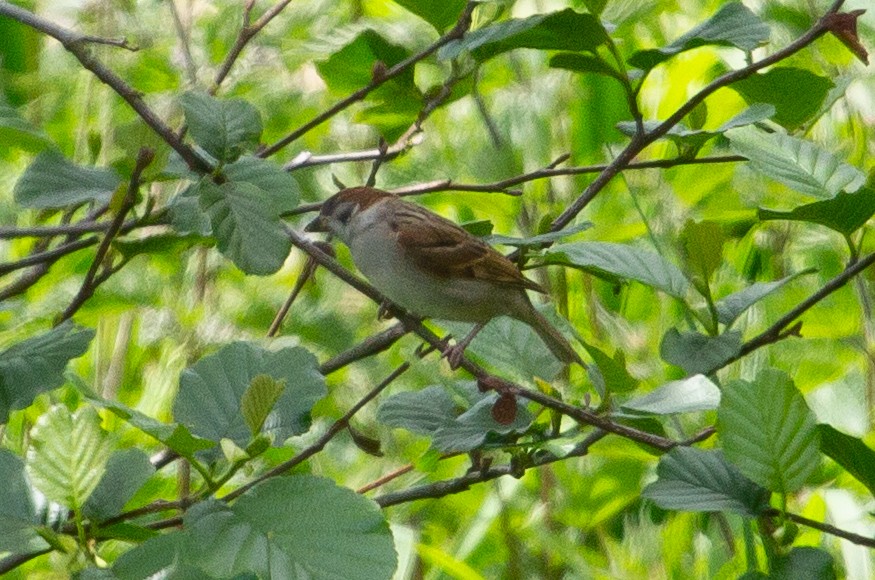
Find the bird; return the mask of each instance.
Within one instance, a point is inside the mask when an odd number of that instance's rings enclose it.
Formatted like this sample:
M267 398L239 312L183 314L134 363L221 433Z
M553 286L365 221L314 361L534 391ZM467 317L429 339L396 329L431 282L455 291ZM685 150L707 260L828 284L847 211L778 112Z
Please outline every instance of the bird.
M585 364L568 341L533 305L526 291L546 293L542 287L524 276L513 262L486 243L451 221L389 192L372 187L363 186L343 189L322 203L319 215L304 227L306 232L327 232L341 240L348 248L356 268L391 302L418 316L471 323L475 325L466 337L444 352L452 369L460 366L465 349L478 332L493 318L504 315L519 320L533 328L556 358L566 364L576 363L586 368Z

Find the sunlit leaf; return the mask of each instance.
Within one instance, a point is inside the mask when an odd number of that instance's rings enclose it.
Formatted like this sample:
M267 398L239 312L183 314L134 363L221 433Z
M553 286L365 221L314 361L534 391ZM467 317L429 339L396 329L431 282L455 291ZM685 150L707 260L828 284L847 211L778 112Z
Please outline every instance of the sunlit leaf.
M819 465L819 440L814 417L801 394L785 372L767 369L760 372L754 381L735 380L725 386L718 414L718 431L727 457L749 478L772 491L783 493L796 491L803 486Z
M99 483L111 453L111 447L107 433L101 429L99 416L92 406L84 406L73 414L63 405L56 405L38 419L32 434L32 443L27 455L26 469L31 481L48 498L72 509L80 509Z
M801 193L815 197L827 199L834 197L839 191L854 191L865 183L865 175L836 156L810 141L779 133L768 133L749 127L732 129L726 135L734 152L749 158L751 167L766 176L776 180Z
M707 21L689 31L665 47L636 52L629 59L630 65L643 69L650 69L681 52L706 45L733 46L746 51L750 51L768 41L770 34L770 28L749 9L738 1L725 4Z
M757 282L739 291L722 298L715 303L719 322L726 325L730 325L744 312L749 308L772 293L777 291L789 282L800 276L811 274L814 270L804 270L772 282Z
M284 382L265 375L258 375L252 378L249 386L241 398L241 412L248 427L253 435L258 434L285 388Z
M625 410L646 414L665 415L717 409L721 397L719 388L709 379L703 375L698 374L685 379L669 382L640 397L624 402L621 407Z
M438 32L442 32L453 25L457 20L466 4L466 0L443 0L436 2L433 0L392 0L423 19L433 26Z

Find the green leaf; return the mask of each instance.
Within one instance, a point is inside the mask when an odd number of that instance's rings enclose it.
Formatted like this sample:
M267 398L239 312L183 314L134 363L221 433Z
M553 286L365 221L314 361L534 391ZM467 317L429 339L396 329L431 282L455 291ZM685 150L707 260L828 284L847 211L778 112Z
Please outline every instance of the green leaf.
M171 199L168 205L171 226L177 232L184 235L212 236L212 228L209 217L206 212L202 209L198 196L207 181L192 184Z
M723 389L723 396L718 412L717 428L727 457L749 478L772 491L783 493L796 491L803 486L819 465L819 440L814 417L802 396L786 373L770 369L759 372L754 382L739 380L730 383Z
M80 166L72 163L56 150L46 150L37 156L15 185L14 192L15 201L24 207L43 209L53 209L71 206L93 201L106 204L121 182L117 174L110 169Z
M461 223L460 226L468 232L477 237L485 237L490 235L494 229L491 220L486 220L479 220Z
M431 435L440 428L452 424L456 416L456 405L451 397L443 387L432 385L418 391L400 392L386 399L379 407L377 413L377 420L391 427L401 428L423 435Z
M88 519L103 520L112 517L121 513L125 505L155 471L147 455L138 449L127 449L111 455L106 465L106 469L97 486L84 505L83 513Z
M654 252L620 244L601 242L577 242L554 246L545 251L543 258L545 263L566 265L611 278L630 279L661 290L677 298L684 298L689 288L689 282L678 268Z
M186 513L184 525L190 537L183 558L214 577L226 578L246 574L275 578L326 580L353 578L360 580L385 580L391 577L398 562L390 529L382 513L376 504L349 489L338 487L332 480L306 475L270 479L261 483L242 496L231 506L212 501L199 504Z
M53 148L54 144L42 130L34 126L20 115L16 109L0 101L0 142L30 152L36 153L48 148Z
M105 400L92 393L85 391L83 393L89 401L97 406L108 410L133 426L156 439L181 456L195 462L195 453L216 446L215 442L193 435L186 426L179 424L166 424L117 402Z
M431 0L393 0L395 2L432 25L439 32L443 32L455 24L466 4L466 0L442 0L438 2Z
M597 55L593 54L579 53L559 53L551 57L548 65L552 68L562 69L580 73L590 73L603 75L614 78L622 78L619 72Z
M345 95L370 84L373 80L375 63L379 62L389 68L409 57L410 53L403 47L389 42L374 30L366 29L341 49L335 52L326 60L316 64L317 70L332 92ZM412 66L388 82L399 92L397 96L402 98L412 92L418 94L414 80L414 72Z
M310 428L310 412L314 403L326 395L327 391L315 357L302 347L287 348L272 352L250 343L233 342L211 355L204 357L183 372L180 378L180 387L173 409L174 418L189 427L193 433L218 443L225 437L241 447L245 447L252 436L241 409L243 397L255 377L263 375L284 383L285 387L268 418L263 432L273 434L280 444L288 437L305 433Z
M707 374L720 367L740 352L741 344L741 333L736 331L727 331L718 336L708 336L695 332L682 333L672 327L664 336L660 348L660 356L666 361L683 369L688 375Z
M552 353L535 331L523 322L507 317L499 317L490 320L467 347L466 352L490 365L512 373L521 380L526 380L536 376L549 380L555 377L564 366ZM470 324L449 322L444 324L456 337L465 337L471 329ZM549 305L540 311L551 320L558 318ZM557 328L564 326L557 323Z
M769 576L769 580L796 580L802 578L814 580L835 580L837 577L835 569L836 565L831 555L823 549L807 546L793 548L790 553L776 558L773 568Z
M581 222L558 231L545 233L524 238L513 237L498 235L493 235L488 238L489 243L517 247L538 247L546 244L550 244L593 227L592 222Z
M848 236L864 226L875 212L875 189L868 187L862 187L854 193L839 192L834 198L812 203L797 207L790 211L779 211L762 208L758 209L758 219L763 220L787 220L808 222L822 225Z
M261 374L253 377L248 387L241 398L241 412L248 428L253 435L257 435L285 389L284 381L276 380L269 376Z
M776 281L764 283L758 282L725 297L715 303L719 322L726 325L730 325L746 310L770 294L778 290L791 281L800 276L811 274L814 270L809 269L798 272Z
M622 404L623 410L642 414L665 415L711 410L716 409L719 405L721 396L719 388L709 379L703 375L698 374L685 379L669 382L646 394L626 402Z
M841 190L854 191L865 183L865 175L854 167L843 162L836 156L809 141L779 133L768 133L749 127L732 129L726 133L733 151L748 158L753 169L801 193L815 197L828 199L833 197Z
M769 507L769 492L748 479L733 465L726 461L720 451L699 449L680 446L673 449L662 457L657 468L658 479L643 490L642 496L652 501L664 509L699 512L716 512L729 511L750 518L755 518Z
M253 149L258 145L262 130L262 122L259 112L249 103L241 99L218 99L202 92L189 91L180 96L180 103L183 109L190 134L196 143L217 160L225 162L235 161L243 151Z
M20 457L5 449L0 449L0 479L3 483L0 493L0 552L24 553L45 549L47 545L34 528L39 523L34 507L30 488L25 477L25 466Z
M146 541L130 550L121 554L112 567L113 576L121 580L140 580L147 578L159 577L174 580L205 578L204 572L185 561L187 552L188 534L181 531L172 531L155 537Z
M204 182L200 190L200 205L209 216L213 233L221 253L232 260L236 266L247 274L264 275L275 273L281 268L291 249L291 242L287 235L283 224L271 201L265 197L263 190L253 184L244 182L227 182L220 185Z
M38 420L32 432L32 444L27 453L26 467L28 475L33 484L48 498L74 510L80 509L99 483L112 450L107 433L100 428L100 417L92 406L84 406L72 414L65 405L55 405Z
M738 92L749 104L766 103L773 105L776 111L772 119L789 131L794 131L818 114L827 95L834 85L829 79L815 74L807 70L788 67L775 67L764 73L754 74L728 86Z
M449 60L457 57L464 51L469 51L476 60L483 61L505 52L520 48L527 48L544 50L593 51L608 40L607 33L597 18L590 14L582 14L568 8L562 11L545 14L540 14L521 19L513 19L493 24L466 34L462 39L453 41L444 46L438 53L438 59Z
M692 273L694 281L699 286L703 285L706 289L712 275L723 263L723 248L726 236L721 225L711 221L696 222L689 220L681 232L680 237L688 267Z
M738 1L722 5L720 10L709 19L680 37L666 47L635 52L627 61L636 68L648 70L682 52L705 45L732 46L745 51L750 51L767 42L770 36L770 29L749 9Z
M68 321L43 334L23 341L0 353L0 423L5 423L11 411L29 406L39 394L52 390L62 385L64 381L63 373L69 360L83 355L87 350L94 335L94 331L76 326Z
M639 386L639 381L630 375L626 367L624 351L616 349L613 358L603 351L585 342L583 344L585 349L593 359L600 374L603 388L610 393L621 393L634 391Z
M866 445L861 439L845 434L826 424L818 424L817 429L820 439L821 451L837 463L868 488L871 494L875 495L875 451Z
M461 452L470 451L480 447L494 439L504 435L525 430L534 419L521 400L516 400L517 410L514 420L509 424L500 424L493 416L493 409L499 397L496 393L490 393L478 401L469 409L450 423L436 430L432 436L432 444L435 449L444 452Z
M299 185L292 175L268 160L249 156L243 156L224 168L224 174L228 180L240 183L249 183L260 189L263 193L263 197L278 215L292 210L298 206L301 193Z

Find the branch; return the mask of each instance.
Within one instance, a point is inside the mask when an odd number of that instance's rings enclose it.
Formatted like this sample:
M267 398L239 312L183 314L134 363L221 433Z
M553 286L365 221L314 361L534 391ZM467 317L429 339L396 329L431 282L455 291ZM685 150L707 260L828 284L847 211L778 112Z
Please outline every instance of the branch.
M334 437L348 426L350 420L356 413L400 376L409 369L411 363L405 362L400 365L381 382L372 389L340 418L333 423L323 435L312 444L293 457L229 493L221 499L225 501L232 501L262 481L283 474L322 450Z
M676 446L678 442L623 425L587 410L564 402L539 392L530 390L490 374L484 369L467 358L463 358L460 366L477 378L483 384L502 393L527 399L564 414L578 421L645 444L660 450L668 450ZM385 301L384 297L374 288L350 272L308 240L290 228L285 228L293 244L313 257L315 261L353 287L379 304ZM432 347L443 352L449 347L443 340L422 324L420 320L406 313L395 314L405 327L416 334Z
M821 288L782 317L759 335L744 343L738 353L707 372L709 375L762 347L776 342L790 336L798 334L800 323L785 333L785 329L793 323L796 319L832 293L841 288L854 277L875 263L875 251L848 266L845 270L828 282Z
M279 2L261 16L254 24L250 24L251 12L254 6L255 0L247 0L244 6L243 19L243 24L234 44L219 69L209 92L215 94L244 48L255 35L259 32L291 2L291 0L283 0Z
M458 183L450 179L438 180L396 188L389 191L401 197L413 196L436 192L447 191L487 193L497 193L512 196L521 196L521 191L509 189L516 185L545 178L603 172L609 165L594 165L557 168L555 161L546 167L525 174L486 184ZM659 168L666 168L690 165L730 163L747 161L746 157L735 155L728 155L693 159L669 159L646 161L626 164L620 171ZM298 205L292 210L283 214L283 218L318 211L321 207L321 202ZM367 157L342 159L343 153L330 156L319 156L319 160L329 157L334 159L328 163L342 161L361 161L371 159ZM356 152L350 155L363 155L372 151ZM376 150L372 150L376 156Z
M90 237L60 245L53 249L28 256L17 261L4 264L0 264L0 277L14 271L20 269L45 263L49 264L66 255L88 247L97 243L98 237Z
M112 242L122 229L126 215L134 207L142 173L154 158L154 151L148 148L142 148L139 152L130 180L129 185L117 214L112 221L97 251L89 269L77 294L56 322L56 326L72 317L75 313L93 294L97 286L105 280L107 276L103 276L97 281L98 270L102 264Z
M353 104L364 99L369 93L429 56L451 41L461 38L471 25L471 14L478 3L473 0L469 0L454 28L441 37L434 43L422 51L400 62L375 76L369 84L338 102L280 140L259 153L259 157L267 157L272 155Z
M696 107L717 90L750 76L759 70L785 59L809 45L829 30L832 15L840 9L845 0L836 0L824 16L804 34L784 48L754 63L723 75L714 80L688 100L663 122L650 132L638 132L616 158L611 162L567 209L551 223L550 231L557 231L567 226L622 169L630 163L633 158L649 145L666 134Z
M768 509L764 515L768 517L785 517L796 523L842 538L856 544L872 548L875 548L875 538L864 536L851 532L843 530L832 525L812 520L790 512L782 512L777 509Z
M496 479L508 475L520 478L529 469L572 458L587 455L592 445L606 436L605 432L595 431L576 446L568 453L562 456L558 456L551 454L545 454L533 460L531 464L522 466L510 464L485 470L477 470L471 471L460 477L411 488L399 492L383 494L373 500L382 508L427 498L435 499L468 490L472 485Z
M134 89L92 55L88 48L88 43L93 41L93 37L74 32L15 5L2 1L0 5L0 13L52 37L59 41L65 49L76 57L82 65L121 96L142 119L151 128L172 148L178 153L191 169L199 172L206 173L212 170L211 165L191 148L182 142L180 138L146 105L140 93Z

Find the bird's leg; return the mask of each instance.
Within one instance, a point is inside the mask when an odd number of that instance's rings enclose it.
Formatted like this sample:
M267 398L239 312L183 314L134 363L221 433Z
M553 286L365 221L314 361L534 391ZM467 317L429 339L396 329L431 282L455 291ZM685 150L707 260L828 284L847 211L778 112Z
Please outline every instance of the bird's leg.
M444 353L450 366L450 368L454 370L458 368L461 364L465 349L485 325L481 323L477 323L466 337L455 345L446 349Z

